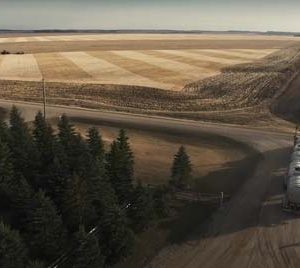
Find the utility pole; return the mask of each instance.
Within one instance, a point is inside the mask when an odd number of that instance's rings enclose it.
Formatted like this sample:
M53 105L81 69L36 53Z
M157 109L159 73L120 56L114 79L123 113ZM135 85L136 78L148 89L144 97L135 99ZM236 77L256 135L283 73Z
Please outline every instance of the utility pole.
M46 118L46 91L45 80L44 78L42 79L43 85L43 101L44 115L45 120Z
M220 198L220 205L219 203L221 209L223 205L224 196L224 192L221 192L220 195L221 195Z

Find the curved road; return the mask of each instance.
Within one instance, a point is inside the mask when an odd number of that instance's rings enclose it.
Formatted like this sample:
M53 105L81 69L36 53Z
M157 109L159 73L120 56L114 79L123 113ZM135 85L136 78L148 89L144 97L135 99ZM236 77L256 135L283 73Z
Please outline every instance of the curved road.
M280 207L281 199L283 195L282 182L282 175L288 163L292 142L292 134L288 134L241 127L160 117L150 117L123 113L99 111L61 106L48 106L47 111L48 117L56 117L64 113L71 117L95 124L114 124L122 127L146 129L153 131L160 131L181 134L186 137L193 136L201 136L203 132L221 135L249 144L262 153L263 158L253 176L245 182L238 192L224 208L216 213L210 223L209 235L204 238L193 237L183 244L170 246L162 250L153 260L149 267L209 267L213 268L220 267L298 267L300 259L300 221L297 217L282 212ZM32 120L36 112L42 108L40 104L14 102L22 112L26 120ZM8 110L13 102L5 101L0 101L0 106Z

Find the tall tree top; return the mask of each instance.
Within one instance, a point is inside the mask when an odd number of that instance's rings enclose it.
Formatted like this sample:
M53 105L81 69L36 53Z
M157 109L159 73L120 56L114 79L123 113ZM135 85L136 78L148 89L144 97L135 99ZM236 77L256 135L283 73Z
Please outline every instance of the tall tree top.
M93 127L88 130L88 143L90 152L93 157L99 161L99 160L103 160L105 152L104 151L104 144L101 136L98 130L94 127Z
M15 106L13 106L10 113L10 123L11 127L13 127L17 125L19 126L22 125L24 126L24 120L21 116L21 114L17 107Z
M182 188L183 188L187 187L190 181L191 177L192 167L188 154L187 154L184 146L181 146L176 154L175 153L172 169L172 175L171 184L172 184L177 187Z
M65 145L69 143L75 135L75 132L74 127L70 122L68 118L64 113L60 118L58 124L59 131L58 135L60 139L61 143Z

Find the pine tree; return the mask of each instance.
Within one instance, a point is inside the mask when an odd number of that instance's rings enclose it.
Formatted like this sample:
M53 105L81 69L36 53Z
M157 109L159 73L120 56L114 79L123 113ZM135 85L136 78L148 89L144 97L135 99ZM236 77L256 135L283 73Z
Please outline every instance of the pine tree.
M90 153L100 168L103 168L105 155L104 144L101 136L99 132L96 128L92 127L94 128L90 128L88 132L88 140L87 140Z
M156 186L154 190L153 188L153 202L155 214L157 218L163 218L168 216L170 211L169 202L170 204L170 191L169 187L165 186Z
M181 189L186 188L190 182L192 169L191 163L189 157L186 152L185 147L181 146L178 151L174 158L172 169L172 174L170 183L174 186Z
M94 175L96 172L97 174L97 169L90 153L87 145L84 141L80 135L76 135L73 140L71 151L71 155L69 157L72 175L74 172L80 176L87 177Z
M59 210L62 211L62 206L65 190L67 186L67 182L71 177L69 164L68 157L63 147L59 141L55 140L54 143L54 148L55 156L53 160L53 166L49 171L50 175L47 181L48 183L46 189L47 193L51 198L54 202Z
M99 219L103 214L104 210L108 207L115 206L118 202L118 200L115 193L113 188L106 176L96 176L94 177L90 177L87 182L89 198L91 201L97 215L97 219Z
M66 224L67 223L69 230L73 231L78 230L79 225L83 225L87 227L91 226L92 223L96 221L97 217L88 194L87 182L84 178L74 174L74 177L68 180L67 188L65 193L64 206L63 213Z
M133 169L134 163L134 159L133 154L128 141L129 139L124 129L120 129L119 135L117 139L117 144L120 151L122 155L122 168L124 173L124 177L128 180L128 185L130 185L130 189L132 187L134 172L134 167Z
M35 177L37 168L39 163L37 151L33 143L33 141L29 131L18 109L14 106L11 111L10 116L9 142L9 146L12 156L14 171L19 174L23 175L26 179L30 179L32 186L36 186L35 183Z
M50 125L48 125L42 113L38 112L35 118L34 123L33 137L39 154L39 170L38 174L39 178L37 178L38 184L41 188L46 189L49 183L49 180L52 175L52 171L54 167L54 160L55 156L54 147L54 137L53 130Z
M67 154L71 153L72 146L73 140L76 135L74 127L72 124L71 125L68 118L64 113L60 118L58 125L59 132L58 135L60 142L63 146L67 153Z
M19 173L15 174L12 163L11 159L11 155L7 145L0 140L0 178L1 204L2 206L6 206L6 209L11 209L11 219L13 226L19 227L19 229L22 229L26 214L32 197L33 191L31 187L28 183L26 179Z
M77 249L76 249L72 258L72 268L99 268L104 267L104 258L101 253L98 241L94 234L86 234L84 226L81 225L78 232L76 236L77 244Z
M45 196L44 192L40 190L35 196L31 209L28 214L28 220L26 226L26 232L28 244L30 245L31 251L35 257L43 259L50 261L59 256L64 244L65 234L62 220L55 207L53 203L49 198Z
M13 167L12 165L11 154L8 147L6 143L2 141L2 139L0 136L0 194L2 198L2 202L6 203L6 201L9 201L9 197L11 197L12 192L12 188L14 177Z
M27 253L26 248L18 232L13 230L8 226L4 225L3 221L0 224L0 267L11 268L24 268L24 265L27 261Z
M0 138L3 142L8 143L9 141L9 130L7 125L6 122L4 122L1 118L0 120Z
M53 162L54 154L53 148L54 140L54 136L52 127L47 123L42 113L38 112L35 118L34 123L33 137L38 149L40 153L40 160L43 164L43 168L47 168L48 167L44 165L46 165Z
M117 195L119 202L121 206L125 206L130 202L133 189L133 167L134 163L133 154L130 148L125 130L120 130L119 136L118 136L117 140L112 143L110 151L107 156L107 169L108 175Z
M14 184L11 187L12 194L11 195L11 199L12 215L14 226L20 228L18 229L22 231L24 230L24 226L26 222L28 213L31 207L32 203L32 198L34 194L34 192L32 188L24 177L20 175L17 175L14 180Z
M98 216L101 216L105 207L109 206L113 206L117 204L117 199L114 191L106 173L105 166L105 155L104 144L98 130L95 128L90 128L88 132L88 138L87 142L90 154L92 158L95 168L94 173L90 175L87 179L88 186L89 192L90 197L97 212Z
M31 261L27 264L26 268L46 268L45 264L41 262L37 261Z
M148 188L143 187L141 183L139 182L136 188L135 188L133 196L131 206L127 209L129 210L128 215L132 223L134 229L139 232L139 231L143 231L143 229L147 227L155 217L154 204L152 193Z
M106 209L104 213L100 222L100 232L98 235L99 241L103 254L106 258L106 263L108 266L113 265L117 263L130 254L134 243L134 235L131 230L128 226L125 215L117 206L113 206Z

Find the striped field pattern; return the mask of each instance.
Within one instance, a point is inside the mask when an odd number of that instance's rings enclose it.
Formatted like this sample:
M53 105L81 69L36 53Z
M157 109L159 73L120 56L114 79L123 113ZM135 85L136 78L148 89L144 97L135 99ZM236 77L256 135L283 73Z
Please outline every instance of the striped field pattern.
M62 82L112 84L134 85L151 87L174 90L180 90L185 84L218 74L223 67L243 63L250 62L262 58L277 50L275 49L181 49L177 50L140 50L96 51L59 52L55 53L43 53L19 55L0 55L0 79L5 80L15 80L36 81L41 80L43 76L47 81ZM26 37L39 41L45 41L65 38L67 40L74 37L62 37L40 36L38 37ZM16 37L14 42L25 42L24 37ZM87 40L94 37L85 36Z
M34 36L17 37L11 36L13 37L0 36L0 43L9 43L38 42L65 41L83 41L81 40L90 41L113 40L272 40L276 41L285 40L294 40L294 37L290 36L255 35L235 34L184 34L180 33L176 34L123 34L110 33L106 34L80 34L56 35Z

